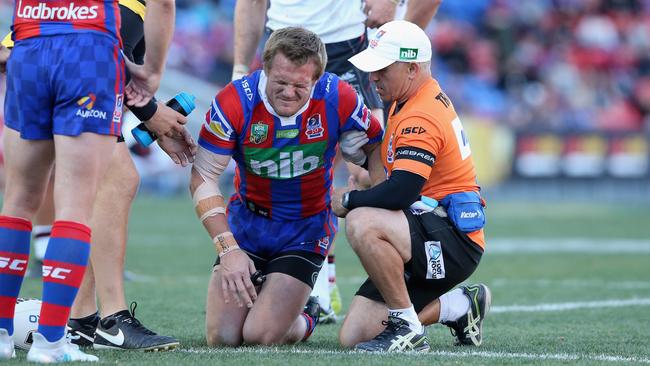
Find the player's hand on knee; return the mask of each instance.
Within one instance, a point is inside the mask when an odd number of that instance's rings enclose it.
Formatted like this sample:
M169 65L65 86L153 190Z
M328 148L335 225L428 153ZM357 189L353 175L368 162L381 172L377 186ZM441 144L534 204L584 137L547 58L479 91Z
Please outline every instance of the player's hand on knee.
M253 306L253 302L257 299L257 293L251 280L251 276L255 271L255 267L251 259L242 250L235 250L224 254L221 258L221 267L222 289L224 297L224 302L229 303L233 298L238 306L242 308L245 304L249 309Z

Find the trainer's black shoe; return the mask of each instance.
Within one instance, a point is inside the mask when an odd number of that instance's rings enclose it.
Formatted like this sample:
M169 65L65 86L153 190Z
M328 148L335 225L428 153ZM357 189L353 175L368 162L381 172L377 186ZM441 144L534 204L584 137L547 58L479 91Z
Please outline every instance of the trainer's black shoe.
M100 320L98 313L97 312L86 317L70 319L67 324L68 333L70 333L71 343L84 347L89 347L93 345L95 332Z
M462 286L461 288L470 301L470 307L467 313L455 321L443 322L443 324L449 326L452 334L457 338L456 345L467 345L480 346L482 342L482 324L485 317L489 310L491 303L491 293L488 287L482 283L476 285Z
M423 332L419 334L410 329L407 321L397 317L389 316L387 321L381 323L386 326L385 330L371 340L357 344L354 349L358 351L375 352L402 352L406 351L425 352L429 351L430 347L426 336L426 332L423 326Z
M310 337L319 321L320 314L321 310L318 300L318 296L310 296L304 308L302 315L307 322L307 330L302 340L304 342Z
M137 305L135 302L131 304L131 310L124 310L102 319L100 321L95 332L94 345L94 349L116 349L146 351L162 351L176 348L179 344L178 340L172 337L158 335L144 326L134 316Z

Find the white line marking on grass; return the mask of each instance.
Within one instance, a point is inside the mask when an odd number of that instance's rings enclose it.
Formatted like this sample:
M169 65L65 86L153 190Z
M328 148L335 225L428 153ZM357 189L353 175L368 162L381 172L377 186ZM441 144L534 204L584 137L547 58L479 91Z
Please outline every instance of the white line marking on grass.
M650 364L650 358L621 356L604 354L596 355L564 354L566 353L555 354L541 353L542 354L528 353L498 352L482 351L462 351L458 352L444 351L437 351L435 350L427 353L416 353L410 352L398 354L372 354L373 357L392 356L421 358L419 357L428 357L432 355L438 356L466 358L470 357L493 358L521 359L542 360L553 360L568 361L583 360L617 362L628 362ZM348 355L352 356L356 355L361 356L368 355L368 353L361 352L337 350L282 348L272 347L261 347L259 348L249 347L238 348L216 349L198 348L180 349L179 352L195 354L213 354L217 355L238 354L271 354L298 355L302 354L319 355Z
M650 241L646 240L620 239L566 238L555 238L541 239L537 238L533 239L529 238L497 238L487 240L486 247L486 254L535 253L539 252L558 253L572 253L589 254L612 253L627 253L650 254Z
M641 298L637 299L617 300L608 300L584 302L547 303L545 304L527 305L491 306L490 313L501 313L524 312L545 312L564 311L589 308L607 308L616 307L639 306L650 306L650 298Z
M533 286L540 287L551 287L555 288L559 287L576 288L589 288L621 290L640 289L650 289L650 281L610 281L596 280L574 279L555 280L545 279L537 279L531 280L503 278L497 278L489 281L490 287L506 287L511 288L515 286L529 287Z

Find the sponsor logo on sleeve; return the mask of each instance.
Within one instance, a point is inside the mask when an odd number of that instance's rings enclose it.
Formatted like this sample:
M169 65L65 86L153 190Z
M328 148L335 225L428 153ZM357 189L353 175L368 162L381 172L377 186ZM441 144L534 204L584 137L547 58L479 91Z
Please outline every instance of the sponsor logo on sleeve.
M397 159L407 159L414 160L427 165L432 166L435 160L435 156L431 153L423 149L415 147L409 146L401 147L397 149L395 154Z

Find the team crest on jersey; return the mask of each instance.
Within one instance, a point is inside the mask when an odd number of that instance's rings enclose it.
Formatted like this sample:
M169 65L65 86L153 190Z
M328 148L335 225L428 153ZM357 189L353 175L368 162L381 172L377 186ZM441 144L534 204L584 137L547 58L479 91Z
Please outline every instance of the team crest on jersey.
M250 142L254 143L255 144L259 144L267 140L268 134L268 125L267 125L260 121L252 125L250 135Z
M393 142L394 134L391 134L387 148L387 152L386 159L388 163L393 163L394 161Z
M313 139L323 137L324 129L322 125L320 114L316 114L309 117L307 121L305 134L308 139Z

